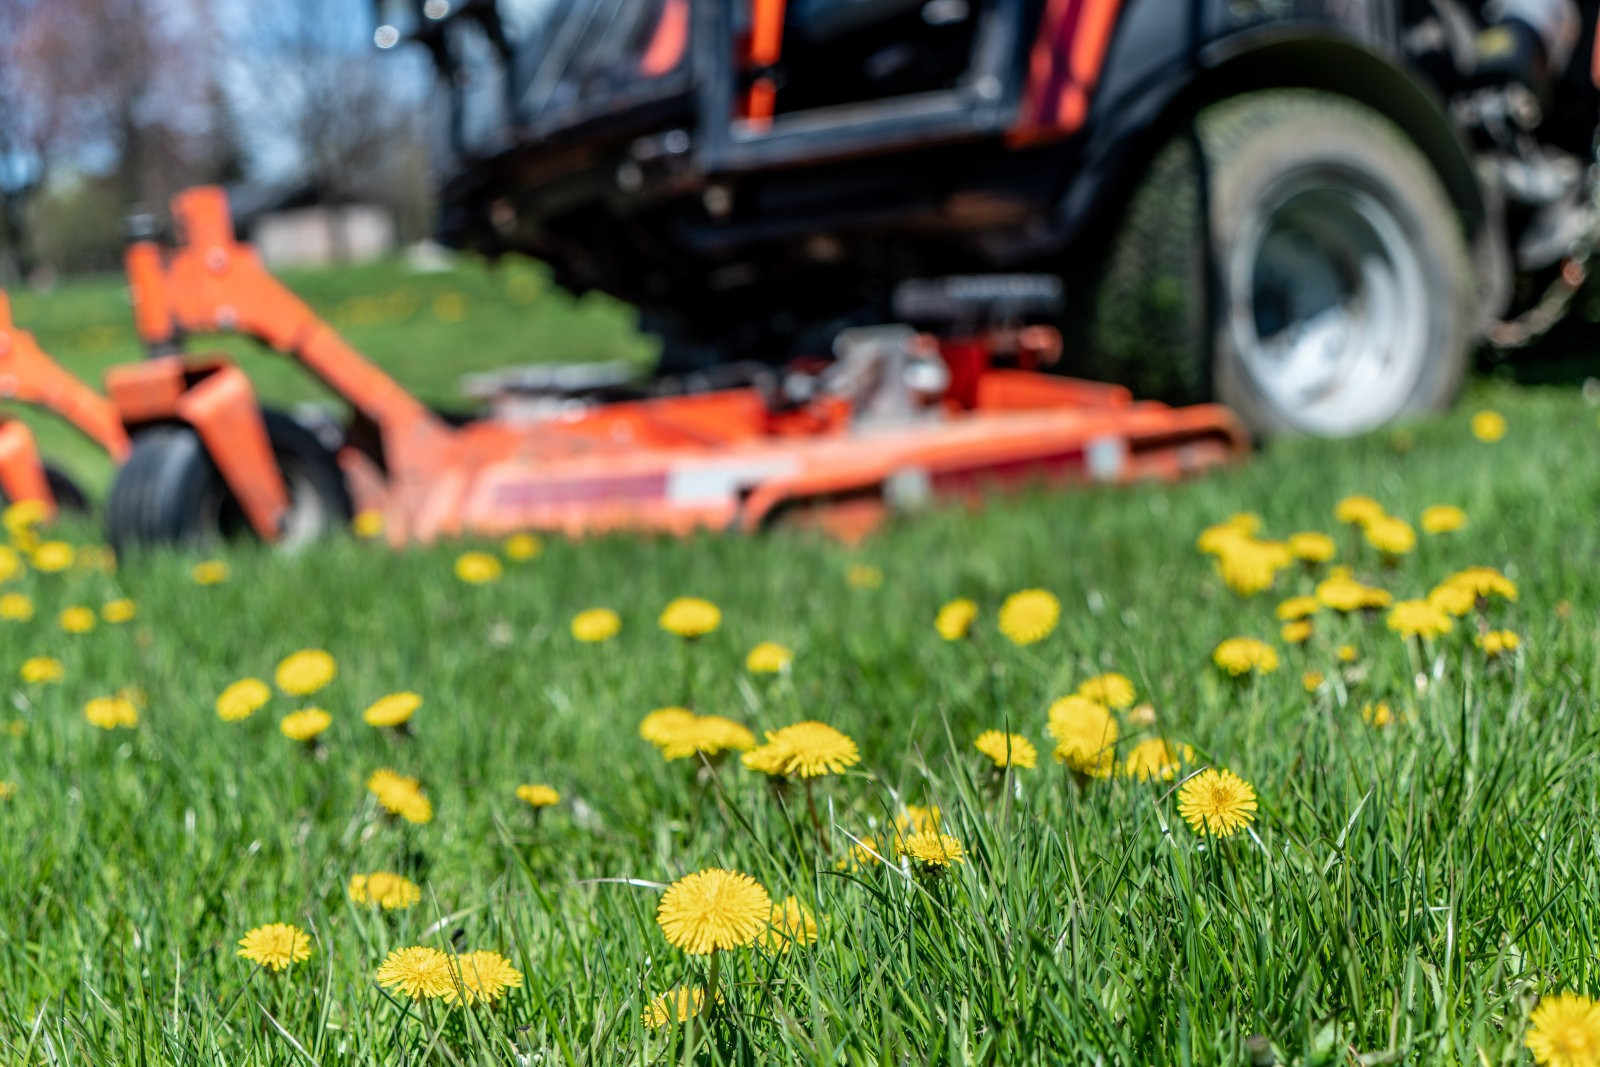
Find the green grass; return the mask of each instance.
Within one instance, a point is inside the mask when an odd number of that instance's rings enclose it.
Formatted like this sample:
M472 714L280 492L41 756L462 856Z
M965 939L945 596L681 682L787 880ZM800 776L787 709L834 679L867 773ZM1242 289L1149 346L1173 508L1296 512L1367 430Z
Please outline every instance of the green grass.
M1284 440L1241 468L1177 487L1031 494L897 524L855 551L803 536L561 539L484 587L454 580L455 544L397 552L343 538L290 559L246 546L229 550L230 581L202 588L187 578L192 558L158 555L126 561L117 573L27 574L4 585L36 601L34 621L0 623L0 671L38 653L60 657L67 677L56 685L12 684L0 720L0 776L18 788L0 807L0 1059L20 1063L1243 1063L1253 1034L1293 1063L1528 1063L1522 1040L1533 1001L1557 990L1599 993L1600 643L1595 412L1572 390L1484 386L1454 415L1343 444ZM1315 577L1288 571L1268 595L1236 598L1192 545L1201 528L1243 508L1260 512L1268 534L1324 528L1359 575L1407 597L1468 564L1499 566L1521 587L1518 601L1489 607L1487 620L1523 635L1519 654L1492 664L1472 645L1473 617L1420 654L1373 618L1322 617L1308 646L1282 646L1272 607ZM1163 734L1251 781L1261 797L1253 833L1206 845L1178 818L1172 784L1081 780L1048 759L1000 787L970 745L982 728L1011 727L1048 749L1044 709L1086 677L1111 668L1131 676ZM653 919L659 884L712 864L742 870L815 909L821 940L791 954L732 951L720 970L724 1007L705 1025L648 1033L639 1012L655 991L706 978L706 965L669 947ZM733 762L710 771L663 759L634 732L648 709L687 700L758 730L818 717L858 740L861 764L817 789L830 854L821 855L800 789L780 795ZM389 949L415 943L504 951L527 978L499 1007L453 1011L380 992L372 973ZM335 654L339 677L312 699L336 720L316 757L278 734L277 719L303 703L281 695L246 722L220 723L211 707L219 690L304 646ZM939 881L880 866L847 875L833 864L855 836L883 832L905 803L936 804L972 859ZM1464 506L1472 522L1388 568L1331 522L1335 500L1365 491L1404 517L1440 501ZM1060 626L1038 645L1015 648L994 630L1004 595L1026 586L1054 590L1064 606ZM309 961L274 977L235 957L237 938L271 920L297 923L315 939ZM379 765L422 777L437 815L426 827L386 822L362 786ZM416 907L384 916L346 901L351 873L405 870L424 887ZM1232 682L1209 662L1215 644L1237 633L1272 640L1284 665L1256 682ZM709 596L724 610L721 629L690 646L657 629L656 613L677 594ZM70 637L55 626L59 609L127 595L140 606L136 621ZM149 700L137 729L100 732L81 716L86 699L136 685ZM398 688L425 696L409 740L364 726L360 709ZM982 605L971 641L944 643L930 625L941 602L961 594ZM567 633L574 612L603 604L625 622L614 642L582 646ZM744 652L763 639L795 649L791 673L766 681L743 670ZM1468 413L1484 403L1507 414L1511 434L1493 447L1469 437ZM523 781L555 784L563 802L536 822L512 792ZM391 351L412 379L430 370L402 330ZM882 568L882 588L852 589L844 576L859 561ZM1403 721L1374 730L1359 708L1386 699ZM1330 685L1308 696L1304 669L1326 671ZM1333 649L1348 641L1361 655L1341 668ZM462 367L431 366L440 391ZM1124 724L1124 746L1152 732Z

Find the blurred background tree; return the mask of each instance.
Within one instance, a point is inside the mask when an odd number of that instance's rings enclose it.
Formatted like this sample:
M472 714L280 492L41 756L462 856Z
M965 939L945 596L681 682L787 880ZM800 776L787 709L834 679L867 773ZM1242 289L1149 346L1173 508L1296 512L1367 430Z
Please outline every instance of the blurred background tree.
M426 234L431 224L431 178L425 141L428 73L423 64L382 60L370 50L371 7L359 0L0 0L0 284L45 283L58 274L114 270L118 266L127 212L162 208L174 191L199 182L223 182L243 189L243 203L372 203L390 211L403 241Z

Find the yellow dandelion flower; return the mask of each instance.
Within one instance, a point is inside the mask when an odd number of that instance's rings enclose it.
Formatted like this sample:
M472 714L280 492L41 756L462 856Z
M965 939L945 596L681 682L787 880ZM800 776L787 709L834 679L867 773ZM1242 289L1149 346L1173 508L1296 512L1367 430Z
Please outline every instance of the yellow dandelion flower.
M753 943L768 926L772 903L766 890L750 876L740 872L711 868L687 875L671 884L663 894L657 909L657 921L670 944L692 955L705 955L717 950L736 948Z
M759 674L771 674L781 672L789 667L793 658L793 652L783 645L769 641L764 641L753 647L747 655L745 663L748 671Z
M0 620L19 622L28 622L34 617L34 606L32 601L27 595L14 592L0 595Z
M215 700L215 711L219 718L225 721L239 721L247 718L269 701L272 693L264 681L253 677L246 677L228 685Z
M137 611L135 602L125 597L107 602L101 609L101 616L104 621L110 624L120 624L128 622L134 618Z
M613 638L620 631L621 625L620 617L614 610L607 608L591 608L578 613L571 621L570 630L574 638L584 643L601 643Z
M1213 652L1213 662L1232 676L1238 677L1253 671L1257 674L1268 674L1278 669L1279 661L1276 651L1270 646L1258 639L1247 637L1233 637L1220 642Z
M1321 672L1312 670L1304 672L1301 677L1303 688L1309 693L1315 692L1323 685L1325 678Z
M1346 613L1359 610L1361 606L1365 587L1359 582L1345 576L1332 576L1317 584L1315 591L1316 599L1322 604L1334 610Z
M1459 584L1469 589L1479 598L1499 597L1511 601L1518 600L1518 587L1495 568L1479 566L1466 569L1450 576L1445 582L1451 584Z
M412 946L391 951L376 970L375 977L379 985L389 989L397 989L413 999L428 999L444 997L455 989L455 978L450 957L437 949L426 946Z
M746 726L722 716L709 715L694 717L675 737L660 746L663 757L669 760L685 758L701 752L712 757L725 751L746 752L756 747L755 736Z
M652 999L642 1013L642 1023L649 1029L658 1029L696 1017L703 1012L705 1004L704 988L700 986L680 986L659 994Z
M934 624L937 633L944 641L956 641L966 637L978 613L978 605L972 599L963 597L954 599L942 605L936 616Z
M16 783L9 781L0 781L0 801L9 800L14 796L17 790Z
M867 835L854 842L849 849L835 864L835 869L841 871L854 871L868 869L874 864L887 860L890 854L885 852L879 845L878 839L872 835Z
M1477 644L1489 657L1495 657L1516 650L1520 645L1520 638L1515 632L1507 630L1494 630L1483 634L1475 640Z
M1012 594L1006 598L998 614L998 626L1002 634L1019 646L1034 644L1048 636L1056 627L1060 614L1060 602L1053 593L1042 589L1027 589Z
M374 772L367 780L366 786L385 810L414 824L426 824L433 819L433 808L418 780L385 768Z
M17 576L23 569L22 559L18 552L10 546L0 544L0 582L8 581Z
M1453 629L1454 623L1450 616L1439 608L1425 600L1408 600L1396 603L1387 616L1387 627L1405 637L1433 638L1449 632Z
M66 570L72 566L76 557L75 551L71 545L62 541L48 541L40 544L32 553L32 564L35 569L44 573L54 573Z
M1359 604L1364 608L1385 608L1395 602L1394 596L1386 589L1379 589L1378 585L1362 585L1362 599Z
M1480 410L1472 416L1470 424L1472 435L1481 442L1490 443L1498 442L1504 437L1507 430L1507 420L1498 412L1491 410Z
M1024 735L991 729L980 734L974 743L976 749L991 760L998 769L1013 766L1032 769L1037 764L1037 748Z
M420 887L406 877L392 872L376 871L365 874L356 874L352 876L347 887L347 894L352 903L376 905L384 910L401 910L409 908L419 901L421 896Z
M1257 806L1256 793L1250 784L1227 770L1208 768L1186 781L1178 792L1178 811L1194 832L1219 837L1229 836L1253 822Z
M451 962L454 979L449 990L442 995L446 1003L491 1003L500 999L509 989L522 987L523 979L521 972L515 969L507 958L496 952L479 950L456 955Z
M1365 703L1361 709L1361 716L1364 722L1373 727L1381 727L1386 726L1395 721L1396 717L1389 704L1385 701Z
M209 560L196 563L191 570L191 578L196 584L204 586L222 584L228 580L230 573L229 564L220 560Z
M501 562L497 557L481 551L472 551L461 554L455 561L454 572L458 579L469 584L483 584L496 581L502 576L503 570Z
M902 853L918 864L931 869L938 869L966 862L966 852L961 842L953 836L936 831L922 831L904 838L900 843Z
M1130 751L1123 765L1123 774L1139 781L1171 781L1176 777L1183 764L1194 762L1194 751L1190 745L1175 746L1161 738L1149 738L1135 745Z
M1316 596L1303 595L1288 598L1279 604L1276 609L1277 618L1284 621L1294 621L1303 619L1315 614L1321 609L1322 603Z
M1367 523L1364 529L1365 540L1373 547L1386 555L1395 556L1407 554L1414 549L1416 542L1416 534L1411 525L1404 520L1396 517L1385 516Z
M1331 560L1335 554L1336 548L1333 538L1324 533L1313 531L1302 531L1291 534L1286 541L1291 555L1298 560L1311 563L1322 563Z
M1252 536L1258 533L1262 526L1262 520L1259 514L1252 512L1235 512L1225 521L1226 525L1238 530L1248 536Z
M1115 765L1114 747L1118 737L1118 726L1110 711L1102 705L1075 694L1056 700L1048 710L1048 732L1057 743L1053 759L1094 777L1109 777Z
M102 730L112 730L120 727L132 728L137 726L140 718L138 709L131 699L121 696L104 696L94 698L86 702L83 708L84 717L91 724Z
M1239 543L1250 539L1255 530L1243 529L1230 521L1212 525L1204 529L1196 540L1196 548L1204 554L1221 555Z
M275 673L275 682L280 690L290 695L303 696L316 692L331 682L337 674L337 663L328 652L318 649L304 649L288 655L278 664Z
M1335 517L1337 522L1365 526L1385 516L1384 508L1373 497L1362 495L1352 495L1341 499L1335 507Z
M351 522L351 529L356 537L369 540L379 537L383 533L385 526L384 514L378 509L368 508L360 511L354 516Z
M1434 534L1458 531L1467 525L1467 514L1459 507L1452 505L1434 505L1426 508L1422 513L1420 523L1425 533Z
M641 738L659 747L672 743L690 726L697 717L693 712L685 708L672 706L653 710L642 719L638 728L638 733Z
M1542 998L1530 1014L1524 1042L1538 1064L1548 1067L1600 1067L1600 1002L1572 992Z
M771 910L768 929L763 932L760 942L763 948L770 952L785 952L814 943L818 940L818 925L812 911L792 895L778 903L774 903Z
M884 584L884 574L880 568L865 563L857 563L850 566L846 575L847 584L852 588L859 589L878 589Z
M36 656L24 660L19 669L19 676L24 683L35 684L49 683L60 681L64 676L64 667L60 661L52 657Z
M529 533L520 533L509 536L504 546L506 557L514 563L525 563L544 551L544 542Z
M1345 663L1349 663L1353 662L1357 659L1359 654L1357 650L1353 645L1345 644L1338 647L1336 651L1336 656L1339 661Z
M1229 589L1241 596L1252 596L1272 587L1285 562L1277 551L1263 546L1260 542L1244 540L1230 547L1219 556L1217 566L1220 576Z
M770 743L757 746L741 755L741 762L747 769L774 777L782 777L785 773L784 769L788 754L778 746Z
M766 733L767 746L773 750L773 757L781 775L807 778L840 773L859 762L859 751L854 740L831 726L815 721L805 721Z
M36 498L29 498L10 503L0 514L0 523L6 531L14 536L19 532L27 531L44 522L47 517L47 510L44 502Z
M558 804L560 800L560 793L551 786L543 784L522 784L515 789L515 796L536 810Z
M423 702L420 695L411 691L401 691L383 696L366 708L363 713L363 720L366 724L379 728L395 728L407 723Z
M1135 687L1129 678L1119 673L1112 672L1098 675L1083 682L1076 690L1076 694L1110 708L1119 710L1128 708L1133 704L1136 697Z
M1280 630L1280 636L1285 643L1292 644L1300 644L1308 640L1313 631L1313 625L1310 620L1303 619L1284 624Z
M939 806L907 804L904 811L896 820L896 830L902 835L935 831L939 829L942 823L942 812Z
M715 631L721 623L721 611L714 603L699 597L678 597L671 601L663 610L659 617L658 622L661 628L680 637L691 639L700 637Z
M1446 581L1430 591L1426 598L1429 604L1448 615L1458 617L1468 614L1475 607L1477 598L1472 589L1463 584Z
M96 627L97 616L94 610L85 606L72 606L62 610L58 617L58 624L63 631L72 634L84 634L92 631Z
M309 936L295 925L284 923L271 923L251 929L239 940L237 955L272 971L281 971L309 957L311 949Z
M327 730L332 721L331 715L322 708L310 707L287 714L279 722L280 732L288 739L299 742L310 742Z

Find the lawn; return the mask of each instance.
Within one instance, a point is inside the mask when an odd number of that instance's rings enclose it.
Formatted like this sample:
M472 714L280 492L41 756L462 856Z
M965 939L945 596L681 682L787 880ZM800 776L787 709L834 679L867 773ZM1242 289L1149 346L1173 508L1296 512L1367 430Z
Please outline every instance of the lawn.
M1029 494L902 521L854 550L792 531L760 537L547 539L535 558L511 561L500 544L448 544L396 553L348 536L289 559L246 545L224 550L225 581L198 584L190 557L161 554L46 573L31 565L0 588L30 598L32 619L0 622L0 666L13 680L0 720L0 821L0 1038L7 1063L785 1063L1528 1063L1529 1018L1542 996L1600 992L1600 772L1597 416L1576 390L1479 383L1457 413L1349 442L1279 441L1241 467L1180 486ZM495 273L414 276L372 267L385 292L410 291L408 326L349 312L365 283L314 278L318 304L346 310L350 335L440 400L466 363L515 361L573 323L565 356L647 355L616 308L533 290L518 298ZM665 886L705 867L740 871L815 916L817 940L769 938L704 957L675 948L656 919ZM669 760L638 732L646 713L673 704L727 717L755 733L816 719L849 735L860 760L810 780L768 778L730 752ZM1315 589L1335 565L1404 601L1468 566L1497 567L1518 595L1465 604L1445 635L1413 640L1389 629L1387 609L1315 612L1307 642L1287 642L1276 606ZM521 977L498 1000L462 1007L377 982L388 953L409 946L502 953ZM1196 538L1239 511L1259 514L1261 539L1320 529L1335 540L1334 561L1283 565L1266 592L1234 593ZM80 368L132 353L121 339L71 351L116 301L105 286L19 302L19 317ZM1048 709L1092 677L1114 670L1133 683L1132 704L1109 709L1116 745L1057 749ZM1254 820L1226 837L1194 829L1180 813L1180 789L1223 767L1254 788ZM1418 528L1415 548L1386 559L1333 511L1359 492ZM964 857L945 867L901 855L899 823L933 805ZM1024 588L1058 597L1060 620L1035 642L1018 645L1001 632L1001 604ZM237 954L247 931L281 921L306 932L308 957L274 973ZM365 784L379 767L417 778L432 810L423 824L390 815ZM332 654L338 674L313 694L292 697L273 684L280 659L307 647ZM703 989L715 973L716 1008L688 1022L646 1025L652 998L675 987ZM657 617L679 595L709 598L721 624L693 641L662 630ZM1039 748L1038 766L1001 772L973 744L986 729L1014 730ZM391 911L351 900L352 875L400 872L419 898ZM1265 640L1278 667L1234 677L1213 662L1218 643L1238 635ZM267 704L237 722L218 717L217 695L244 676L273 688ZM400 690L423 698L406 732L366 725L362 709ZM1126 774L1128 757L1152 738L1187 756L1169 777ZM58 614L128 598L134 618L69 635ZM103 730L87 720L86 703L125 690L139 722ZM314 746L283 736L282 717L313 704L333 720ZM574 639L573 617L596 606L616 611L621 631L599 643ZM978 606L967 636L946 641L933 627L942 604L959 596ZM476 585L455 576L465 550L501 555L501 575ZM745 659L764 640L793 651L786 671L758 675ZM1422 509L1441 503L1466 511L1463 530L1422 533ZM1484 444L1468 428L1484 407L1506 416L1505 439ZM59 659L58 682L17 681L24 659ZM1492 657L1474 639L1489 629L1515 631L1519 647ZM552 785L560 801L538 811L516 795L519 784ZM42 535L89 545L98 532L82 521ZM278 400L302 398L291 378L262 378Z

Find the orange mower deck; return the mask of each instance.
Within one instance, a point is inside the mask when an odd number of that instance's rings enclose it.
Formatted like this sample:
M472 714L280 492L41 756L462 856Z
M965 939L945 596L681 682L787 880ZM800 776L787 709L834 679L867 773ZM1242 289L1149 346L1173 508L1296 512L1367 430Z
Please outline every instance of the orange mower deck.
M178 195L172 207L182 238L170 251L146 241L129 248L128 267L140 336L154 350L171 350L185 333L239 331L297 359L376 428L379 456L346 447L338 458L358 508L380 508L392 542L538 528L575 534L627 528L683 533L698 528L757 530L782 515L802 519L848 539L864 535L891 510L936 498L971 499L989 487L1032 482L1117 482L1182 476L1224 463L1247 449L1247 435L1228 409L1211 405L1180 408L1133 400L1125 389L1024 370L992 368L983 341L945 342L940 351L949 370L949 389L904 421L883 424L863 419L847 400L826 393L800 406L776 409L754 388L591 405L528 417L494 417L452 427L360 354L264 269L251 247L235 241L222 191L204 187ZM256 531L271 539L289 503L246 376L224 360L169 356L113 370L106 378L111 399L128 425L175 419L193 424Z
M119 464L127 457L130 446L119 412L109 401L51 359L39 347L31 334L17 327L11 319L9 301L4 291L0 291L0 399L22 402L54 412L100 446ZM57 504L31 431L23 422L0 415L0 491L8 501L36 500L45 505L48 514L53 515Z

